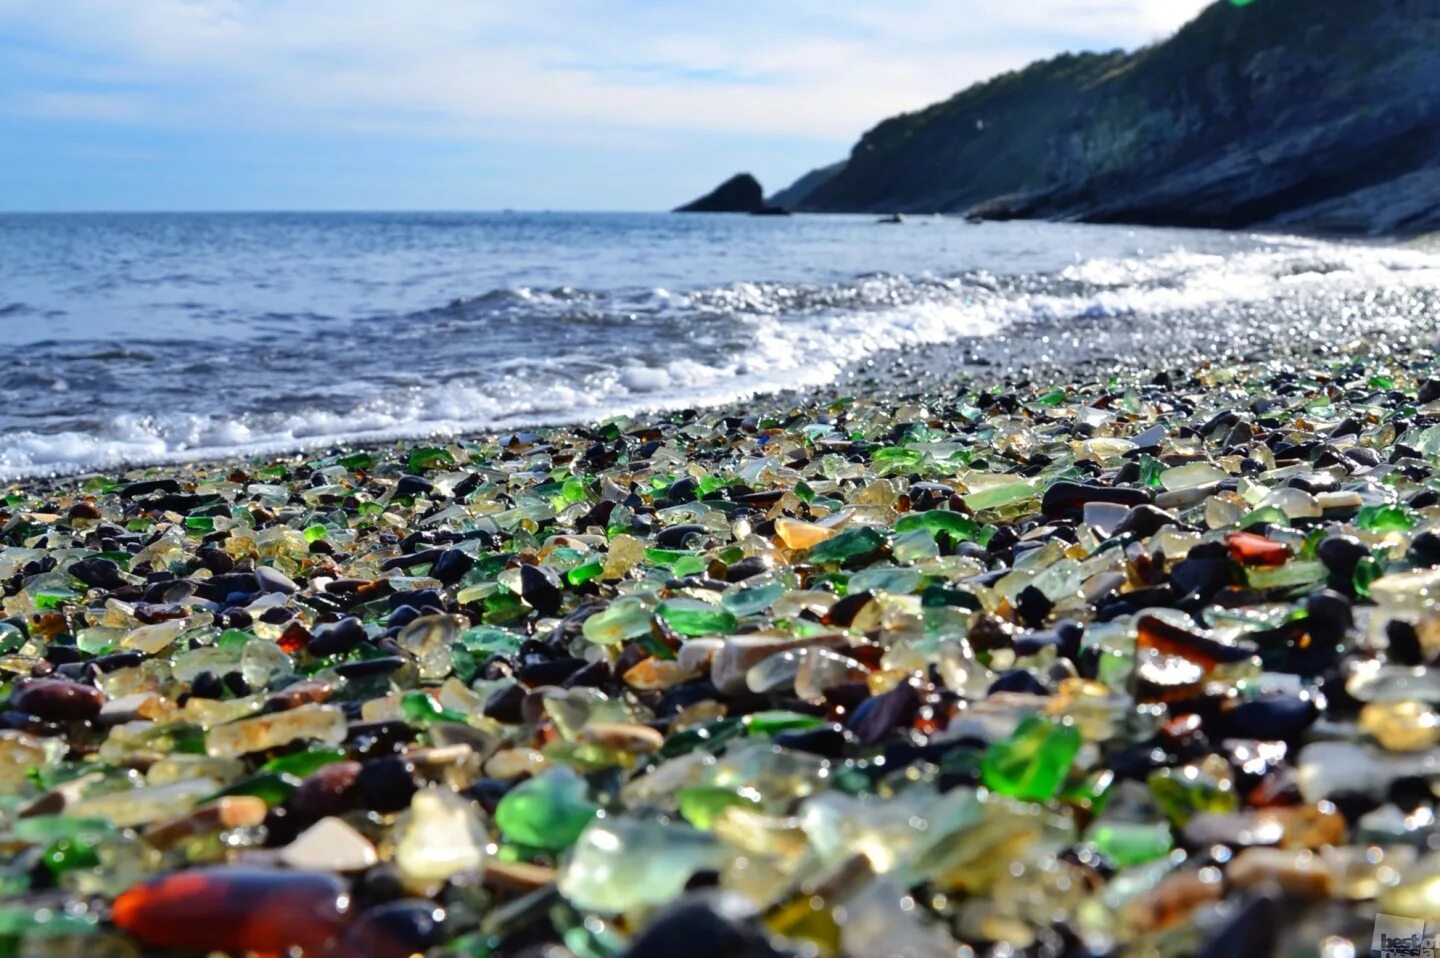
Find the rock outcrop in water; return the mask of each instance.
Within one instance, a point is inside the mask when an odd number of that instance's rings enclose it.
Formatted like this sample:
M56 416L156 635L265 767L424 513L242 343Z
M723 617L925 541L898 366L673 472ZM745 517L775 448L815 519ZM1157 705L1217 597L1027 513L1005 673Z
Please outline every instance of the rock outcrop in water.
M1440 228L1440 5L1432 0L1258 0L1247 5L1217 2L1169 40L1138 51L1061 56L977 85L927 109L887 119L864 135L844 163L813 172L781 194L801 209L817 211L974 213L988 218L1038 218L1228 228L1271 226L1351 233L1417 232Z
M711 192L689 203L677 208L674 212L724 212L757 213L764 211L766 207L762 186L754 176L748 173L741 173L727 180Z

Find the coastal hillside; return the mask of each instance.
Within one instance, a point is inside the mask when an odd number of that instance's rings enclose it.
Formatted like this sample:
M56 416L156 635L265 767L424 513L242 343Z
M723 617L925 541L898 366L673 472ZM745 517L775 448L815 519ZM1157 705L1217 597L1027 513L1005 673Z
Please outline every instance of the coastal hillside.
M920 111L887 119L865 134L844 162L813 172L780 194L793 208L812 211L951 212L994 218L1038 218L1226 228L1277 226L1347 233L1417 232L1440 228L1440 2L1425 0L1257 0L1243 7L1221 0L1165 42L1130 53L1064 55L994 78Z

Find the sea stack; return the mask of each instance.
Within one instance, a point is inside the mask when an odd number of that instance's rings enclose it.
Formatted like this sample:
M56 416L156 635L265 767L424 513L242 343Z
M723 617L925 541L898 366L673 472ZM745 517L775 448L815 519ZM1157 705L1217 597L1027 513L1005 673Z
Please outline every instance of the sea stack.
M750 173L740 173L727 180L711 192L689 203L677 208L674 212L710 212L757 213L766 209L763 190L758 180Z

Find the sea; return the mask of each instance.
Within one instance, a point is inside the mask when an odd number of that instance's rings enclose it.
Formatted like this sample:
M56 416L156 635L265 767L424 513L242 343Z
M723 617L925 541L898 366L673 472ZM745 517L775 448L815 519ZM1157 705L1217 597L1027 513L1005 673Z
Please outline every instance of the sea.
M898 226L867 217L495 212L471 213L0 214L0 480L234 455L263 454L406 437L443 436L727 403L777 391L818 388L898 354L931 359L930 365L1124 360L1154 349L1188 349L1191 360L1360 333L1375 343L1437 317L1440 257L1434 248L1383 242L1345 242L1283 235L1024 222L976 224L954 217L913 217Z

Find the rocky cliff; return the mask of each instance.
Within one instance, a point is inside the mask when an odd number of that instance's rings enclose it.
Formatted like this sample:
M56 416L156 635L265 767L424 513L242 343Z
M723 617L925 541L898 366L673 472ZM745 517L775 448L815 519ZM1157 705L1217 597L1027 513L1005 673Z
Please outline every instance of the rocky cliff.
M1060 56L973 87L937 105L886 120L864 135L844 163L812 173L792 188L800 209L816 211L963 212L994 218L1040 217L1091 221L1235 228L1273 226L1357 233L1396 233L1440 229L1440 0L1257 0L1243 7L1221 0L1167 41L1138 51Z

